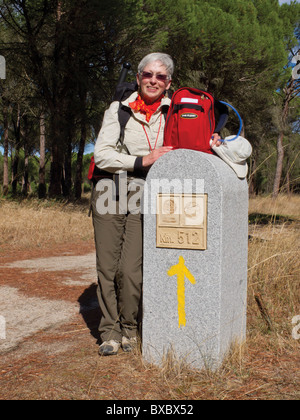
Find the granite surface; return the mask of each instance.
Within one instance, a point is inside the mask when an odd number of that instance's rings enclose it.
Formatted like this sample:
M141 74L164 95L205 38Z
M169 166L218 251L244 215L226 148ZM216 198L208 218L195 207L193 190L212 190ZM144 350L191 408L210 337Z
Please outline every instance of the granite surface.
M247 181L238 179L233 170L217 156L181 149L166 154L155 163L148 174L144 198L144 258L143 273L144 277L143 292L143 357L149 362L160 364L168 352L172 352L174 357L186 362L192 367L197 369L208 368L214 370L221 364L232 343L236 341L241 342L245 340L246 324L248 228L248 188ZM157 193L184 193L207 194L208 199L207 220L207 250L165 249L156 247L156 207ZM184 284L180 276L175 274L178 267L187 269ZM180 326L180 306L184 305L186 323ZM184 301L179 303L179 295L184 297Z

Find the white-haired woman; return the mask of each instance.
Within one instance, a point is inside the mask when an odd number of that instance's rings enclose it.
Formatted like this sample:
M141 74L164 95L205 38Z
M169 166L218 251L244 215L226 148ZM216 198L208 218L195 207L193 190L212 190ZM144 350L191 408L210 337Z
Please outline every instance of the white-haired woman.
M117 354L121 346L127 352L132 350L137 343L138 315L141 302L142 280L142 217L140 209L124 209L124 203L113 193L107 197L107 191L115 191L113 184L115 174L127 173L129 181L142 177L157 159L172 149L168 147L163 147L163 139L165 120L162 109L171 104L167 92L170 87L174 66L170 56L162 53L152 53L143 58L138 67L137 80L138 90L121 103L130 113L130 117L125 127L123 141L119 142L121 132L118 114L120 102L113 102L105 113L103 122L95 148L94 155L95 165L107 174L97 184L94 192L92 205L97 259L98 286L97 291L99 303L102 314L99 327L101 343L99 350L100 355L112 355ZM104 201L100 204L101 198L105 198L108 210L108 215L105 211ZM120 197L125 195L120 191ZM131 198L129 192L127 199Z

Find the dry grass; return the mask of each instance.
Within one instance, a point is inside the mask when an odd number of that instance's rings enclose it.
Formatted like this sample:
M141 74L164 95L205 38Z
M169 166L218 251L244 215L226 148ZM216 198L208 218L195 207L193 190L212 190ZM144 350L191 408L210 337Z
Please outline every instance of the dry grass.
M89 240L93 238L93 234L92 219L88 217L88 201L86 200L81 204L76 204L64 202L46 201L41 201L32 199L19 202L2 200L0 203L0 248L12 247L18 249L41 247L47 244L56 244Z
M178 364L176 360L166 360L161 372L165 376L168 383L177 382L183 396L200 398L223 399L300 399L299 371L300 363L299 353L300 342L292 336L293 325L291 320L300 313L300 196L285 197L281 195L276 201L260 197L250 200L250 214L265 214L269 216L269 223L251 225L249 229L250 233L248 261L248 311L247 315L248 323L246 344L233 346L232 350L220 369L215 373L204 371L197 374L189 371L187 367ZM286 222L279 221L275 223L277 215L285 216L295 220Z
M253 297L258 297L269 314L272 321L268 327L274 331L282 332L284 325L284 320L290 324L290 318L300 313L300 291L299 287L300 265L300 253L299 226L293 225L277 227L270 225L262 229L254 228L252 240L249 245L249 271L248 282L250 303Z
M281 215L288 216L292 218L296 218L300 221L300 195L287 195L281 194L275 201L271 196L265 197L259 196L255 197L251 197L249 201L249 213L260 213L274 215Z
M252 321L257 329L256 313L258 307L262 318L262 326L272 331L280 339L291 339L291 319L300 313L300 196L279 196L277 200L259 198L250 200L250 213L266 213L271 215L269 224L259 225L252 225L249 229L251 236L249 243L248 264L248 276L249 300L248 311L249 329ZM275 217L279 215L288 217L288 222L274 222Z
M258 197L250 200L249 214L264 214L268 216L269 223L264 219L263 224L256 224L248 226L250 235L248 261L248 313L247 343L234 345L230 353L220 369L215 372L206 371L198 372L191 371L186 365L170 355L165 360L160 369L160 374L170 391L171 398L196 399L300 399L299 354L300 342L292 336L293 325L292 318L300 314L300 196L279 196L275 202L270 198ZM288 222L283 222L280 218L276 220L278 215L285 216Z
M205 399L300 399L299 354L300 342L292 336L293 325L291 320L300 313L300 196L280 196L276 201L261 197L250 199L249 214L268 214L268 223L250 225L249 229L248 278L247 342L242 345L235 345L220 369L216 372L205 371L200 373L190 372L186 366L180 366L176 360L166 360L161 372L168 384L176 382L183 397ZM286 222L279 221L275 222L278 215L294 220Z
M99 360L95 354L95 349L79 344L78 352L67 353L64 359L57 358L49 368L46 379L53 382L52 373L56 378L56 383L60 388L52 393L50 398L103 399L171 399L175 400L224 399L300 399L299 354L300 341L292 337L292 318L300 314L300 244L299 240L300 196L281 196L275 201L261 197L250 199L250 213L271 215L267 224L250 224L250 232L248 266L248 319L247 342L243 345L235 345L220 369L216 372L205 371L199 372L192 371L183 363L179 363L171 357L166 359L161 368L145 364L139 352L133 355ZM6 243L13 247L35 247L51 243L86 240L93 237L92 224L91 219L87 217L87 206L75 206L71 204L29 202L25 203L1 202L0 235L2 245ZM282 215L294 220L285 222L276 221L275 215ZM71 382L73 387L71 391L66 390ZM44 397L49 398L45 391Z

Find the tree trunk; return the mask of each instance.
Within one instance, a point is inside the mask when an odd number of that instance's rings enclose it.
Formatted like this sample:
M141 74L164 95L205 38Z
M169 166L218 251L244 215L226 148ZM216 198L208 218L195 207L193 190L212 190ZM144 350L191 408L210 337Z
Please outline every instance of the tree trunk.
M28 141L29 133L28 120L27 116L23 116L24 126L24 134L23 132L21 133L23 137L24 141L23 140L24 146L24 170L23 174L22 193L25 197L26 196L28 195L29 187L29 152Z
M292 139L289 139L289 143L288 144L286 152L285 150L286 160L287 171L286 174L286 191L288 195L291 195L293 191L293 188L291 184L291 173L293 166L294 163L291 163L291 157L293 153L291 149L291 147Z
M3 196L8 195L9 189L9 179L8 158L8 152L9 146L8 142L9 138L8 133L8 107L5 101L3 100L4 104L3 109L3 116L4 136L4 158L3 179Z
M58 141L53 140L52 149L51 167L50 174L50 178L49 195L52 199L56 197L61 196L62 190L62 174L63 174L62 170L63 170L61 157L60 148L57 142Z
M81 115L81 134L78 152L77 159L76 170L75 191L75 195L76 199L80 199L82 192L82 174L83 158L86 141L87 134L86 123L86 103L87 91L80 93L81 107L82 112Z
M65 99L61 94L60 88L62 80L61 79L61 61L63 58L63 52L61 48L63 33L61 24L62 8L62 1L58 0L56 4L57 5L56 14L55 42L54 55L54 68L52 77L53 91L51 103L52 106L51 111L51 151L52 153L51 162L49 196L53 198L56 197L61 196L62 192L63 180L64 155L63 150L65 140L65 122L63 119L64 114L63 112L64 108L62 103Z
M293 98L294 88L294 81L292 77L284 90L284 96L282 112L281 121L281 125L277 141L277 162L274 181L273 188L273 192L272 196L275 200L278 195L280 190L280 183L282 175L284 154L283 141L286 130L288 118L289 110L289 104Z
M18 174L19 154L20 149L21 145L21 134L20 136L21 128L21 116L20 107L18 104L18 108L17 121L14 125L15 138L16 144L14 158L12 164L12 192L14 195L17 193L17 189L18 179L19 178Z
M46 192L45 171L45 141L46 143L45 134L45 115L43 111L40 117L40 154L39 175L39 180L38 195L39 199L44 199L46 196Z
M55 106L51 118L51 134L52 144L51 150L52 154L50 176L49 196L52 198L58 197L62 195L63 178L64 160L64 150L66 146L66 127L64 99L58 100L59 95L58 92L56 96L57 100L54 102Z
M21 144L17 143L13 161L12 164L12 193L15 195L17 192L17 186L19 177L18 174L19 156L20 145Z
M81 132L81 136L80 140L78 153L77 157L76 172L75 191L75 195L76 199L80 199L81 198L82 190L82 184L83 180L82 178L83 162L83 158L86 140L86 127L84 126L85 127L82 126Z
M25 155L24 166L23 182L22 187L22 193L25 197L26 196L28 195L29 187L29 167L28 169L29 161L29 155L26 145L24 148Z
M72 185L72 170L71 172L72 164L72 152L71 139L68 140L70 140L66 146L64 164L64 168L62 180L62 188L63 196L66 197L70 197L71 193Z
M277 161L275 175L273 189L273 198L275 198L278 196L280 189L280 185L282 174L284 156L283 139L284 135L283 131L281 131L278 137L277 142Z
M251 168L252 172L250 177L249 180L249 195L252 196L256 195L257 194L256 177L255 173L256 167L256 159L254 155L253 155L251 159L252 160L252 164ZM252 175L253 174L255 175Z

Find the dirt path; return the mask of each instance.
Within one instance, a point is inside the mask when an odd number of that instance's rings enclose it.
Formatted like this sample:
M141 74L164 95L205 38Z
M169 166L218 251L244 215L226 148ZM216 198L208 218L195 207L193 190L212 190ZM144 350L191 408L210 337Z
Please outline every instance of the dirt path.
M87 288L94 283L96 277L94 252L84 255L71 256L69 252L64 255L45 258L36 258L13 261L0 265L1 280L0 293L0 314L5 320L5 339L0 341L0 354L6 351L11 350L20 345L24 339L37 333L71 321L76 314L85 312L92 308L97 308L95 300L90 299L74 302L74 292L80 292L83 287Z
M0 258L0 316L2 320L2 335L0 341L0 399L123 399L156 398L160 395L168 399L168 394L158 388L154 396L151 392L150 380L138 354L130 355L121 352L118 356L111 358L99 358L98 353L98 335L97 328L100 315L96 295L96 276L94 247L92 242L49 249L12 253L8 253ZM3 334L3 320L5 320L5 338Z
M96 297L96 281L94 245L91 241L31 250L11 251L2 249L0 255L0 399L5 400L51 400L55 399L100 400L156 400L247 399L292 399L299 394L299 373L298 354L295 348L276 350L263 343L248 346L241 369L225 369L213 376L208 373L195 373L180 369L168 372L168 363L163 369L145 365L139 352L125 355L121 350L117 356L106 358L98 356L98 328L100 313ZM5 332L2 326L5 319Z

